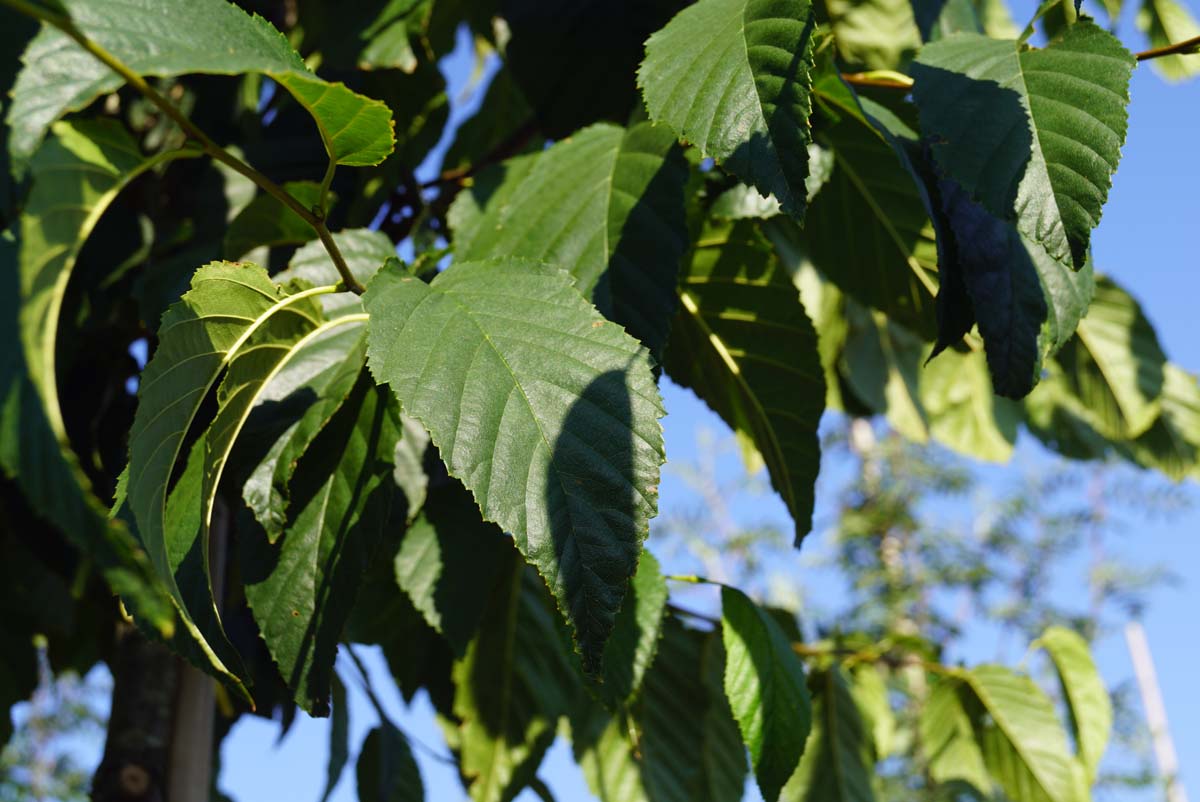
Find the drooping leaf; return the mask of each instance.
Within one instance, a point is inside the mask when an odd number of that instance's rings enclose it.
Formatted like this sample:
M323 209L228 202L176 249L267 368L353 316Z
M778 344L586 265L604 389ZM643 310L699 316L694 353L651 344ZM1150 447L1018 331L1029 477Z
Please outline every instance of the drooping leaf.
M483 520L468 491L452 479L449 484L431 492L422 512L407 530L395 559L396 581L431 627L443 635L460 658L474 637L491 597L492 588L503 574L511 544L499 528Z
M1163 47L1192 39L1200 35L1200 24L1184 5L1176 0L1143 0L1136 18L1137 27L1148 37L1152 48ZM1178 54L1156 58L1151 61L1152 67L1168 80L1181 81L1200 74L1200 53Z
M1135 461L1142 465L1160 470L1177 481L1194 470L1200 456L1200 388L1196 376L1169 362L1164 368L1164 380L1159 417L1149 429L1129 444Z
M657 657L645 677L639 711L642 781L648 798L654 802L737 802L743 798L747 769L745 747L722 688L723 658L721 639L716 633L707 634L684 628L675 618L666 619Z
M613 632L603 658L602 683L599 690L603 699L613 706L622 704L639 691L644 675L655 656L662 629L668 593L666 583L657 559L647 551L643 551L638 566L615 622Z
M69 448L58 400L56 356L58 331L64 297L77 257L101 216L124 187L147 170L178 157L195 156L197 151L174 151L154 157L143 156L136 142L118 122L100 120L55 123L49 138L30 163L32 187L21 216L20 261L20 298L21 342L31 378L43 398L47 418L62 447Z
M812 710L802 664L783 631L771 616L734 588L722 587L722 631L726 654L724 689L748 750L760 789L767 802L775 802L788 779L796 769L812 725Z
M473 219L456 254L462 261L514 256L552 264L570 271L578 287L600 311L659 354L666 341L681 258L688 243L683 209L684 189L688 174L686 160L667 129L640 122L628 129L606 124L596 125L576 133L537 156L530 171L517 170L491 196L481 217ZM468 194L462 202L475 202Z
M892 709L889 689L886 676L887 670L884 666L866 664L848 672L847 679L865 728L872 735L873 753L879 761L891 756L899 744L897 718Z
M1090 784L1096 781L1100 761L1104 753L1112 729L1113 713L1111 700L1097 669L1086 641L1075 632L1060 626L1047 628L1037 642L1049 655L1056 669L1066 702L1078 755Z
M665 360L671 378L692 389L736 431L746 434L763 456L774 488L783 498L794 519L797 544L811 527L814 483L819 466L818 424L824 406L825 386L817 348L817 337L800 301L798 292L766 241L748 220L733 224L711 225L703 234L680 288L681 304L672 327L672 337Z
M1052 257L1038 244L970 199L947 179L938 188L953 241L943 252L961 280L983 338L994 392L1009 398L1020 399L1029 393L1041 376L1044 360L1058 351L1069 340L1087 310L1093 294L1094 280L1090 257L1078 271Z
M931 778L939 784L948 784L957 781L966 782L983 794L990 794L992 786L979 746L975 739L971 721L968 716L959 693L960 681L952 679L936 681L920 713L919 728L921 744Z
M830 178L811 201L802 235L793 223L793 236L802 238L816 267L847 294L880 311L914 331L931 338L934 330L933 299L937 284L935 276L938 263L934 234L921 192L905 162L880 125L867 116L853 92L844 84L832 64L823 64L813 86L821 116L831 121L820 130L817 139L832 152L834 164ZM782 220L774 225L788 227Z
M645 789L642 779L642 767L630 735L631 728L637 725L623 714L611 715L601 708L596 708L585 722L572 721L572 740L576 760L592 793L602 802L652 802Z
M452 673L455 687L454 712L459 719L461 766L474 802L499 802L512 799L535 775L545 751L553 740L558 718L565 714L578 686L577 671L570 658L567 637L540 577L510 552L500 571L509 573L493 590L487 615L465 657L455 663Z
M265 642L298 704L314 715L328 715L330 685L337 648L359 586L387 522L394 486L391 476L391 459L400 430L384 390L374 387L364 371L347 401L306 451L292 481L288 526L279 542L272 546L262 535L245 537L242 567L246 596Z
M1022 235L1044 247L1051 259L1081 268L1087 257L1091 231L1098 222L1125 137L1129 80L1135 60L1109 32L1083 19L1043 49L1022 50L1018 41L995 40L976 34L960 34L926 45L914 65L914 98L920 111L922 133L933 140L933 153L942 170L997 219L1015 222Z
M273 441L250 473L243 486L242 496L273 544L286 528L290 497L289 486L299 460L349 396L365 363L365 321L333 326L301 346L259 394L257 407L251 411L245 426L250 432L248 439L256 440L254 429L266 429ZM258 424L259 417L268 419Z
M356 166L375 165L388 156L394 144L391 114L386 105L357 94L342 85L326 82L310 72L281 33L260 17L251 16L225 0L60 0L55 4L66 14L64 23L93 41L135 73L144 76L169 77L191 73L237 75L251 72L268 76L289 92L313 116L329 157L338 164ZM51 123L68 112L83 109L97 97L118 88L124 80L57 27L46 25L30 44L24 55L25 68L17 78L7 117L11 130L9 148L16 166L30 158Z
M1057 355L1065 385L1089 413L1088 420L1101 432L1111 437L1122 439L1137 437L1153 424L1159 413L1159 399L1163 390L1166 359L1153 327L1135 300L1110 280L1102 278L1097 281L1095 294L1087 316L1079 322L1075 338L1067 342Z
M813 694L812 732L797 770L783 790L784 799L800 802L875 802L871 779L875 771L870 736L866 729L843 671L838 665L812 673L809 684Z
M259 246L274 246L305 243L318 237L315 230L305 221L271 195L264 193L255 197L230 223L224 237L223 254L227 260L237 260ZM283 184L281 188L308 209L318 206L321 193L319 184L311 181L295 181Z
M405 736L393 725L386 721L368 731L360 750L356 767L358 799L362 802L423 802L425 795L424 787L419 769Z
M743 181L778 199L784 211L798 218L804 213L808 142L810 138L812 35L815 24L811 4L806 0L703 0L685 9L646 42L646 56L637 75L651 120L668 125L681 139L691 143Z
M186 527L171 528L166 525L167 485L180 460L184 440L207 394L247 340L263 326L307 326L313 314L320 315L310 291L289 295L270 281L265 272L253 265L214 262L199 269L192 279L192 289L165 314L158 331L159 345L142 374L138 393L139 403L131 431L128 497L141 539L158 574L180 605L184 605L170 556L173 550L188 550L197 533ZM183 623L195 636L218 672L227 673L226 658L217 653L190 621L202 614L207 617L211 599L204 610L181 610ZM206 569L207 535L202 536L202 571ZM207 527L197 507L197 526Z
M377 381L390 385L407 413L424 424L450 471L470 489L486 518L512 533L520 550L546 579L577 636L588 668L595 670L654 512L662 453L661 406L648 355L632 338L588 307L565 273L518 259L485 262L458 262L426 284L396 269L384 269L374 278L364 298L369 313L368 364Z
M330 733L330 745L326 784L319 802L327 802L339 782L349 758L348 738L349 734L349 713L347 703L346 687L335 672L332 677L331 697L332 705Z
M948 350L924 366L920 374L920 398L928 417L930 437L956 452L991 462L1006 462L1012 454L1020 418L1020 408L1010 401L994 394L984 355L977 351L965 353Z
M1063 730L1056 716L1051 702L1032 680L1001 666L985 665L961 673L960 693L965 693L967 707L988 772L1010 798L1039 802L1083 802Z

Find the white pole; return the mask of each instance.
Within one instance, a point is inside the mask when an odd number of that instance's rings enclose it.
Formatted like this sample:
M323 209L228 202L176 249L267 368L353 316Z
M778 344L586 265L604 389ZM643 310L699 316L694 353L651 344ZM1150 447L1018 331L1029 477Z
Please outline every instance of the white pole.
M1159 772L1165 784L1167 802L1187 802L1186 790L1179 778L1178 759L1168 725L1167 715L1145 631L1140 622L1132 621L1125 626L1125 634L1142 698L1146 720L1149 728Z

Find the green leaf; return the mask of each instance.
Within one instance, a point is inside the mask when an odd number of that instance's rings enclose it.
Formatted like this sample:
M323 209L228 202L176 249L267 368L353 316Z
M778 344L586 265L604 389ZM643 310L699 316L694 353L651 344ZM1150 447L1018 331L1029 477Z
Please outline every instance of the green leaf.
M982 335L995 393L1018 400L1028 394L1040 378L1045 359L1058 351L1070 338L1087 310L1095 287L1090 257L1078 271L1050 257L1044 248L966 197L964 192L947 180L940 183L940 193L953 241L944 250L955 264L946 268L959 274Z
M365 70L395 68L411 74L417 67L417 56L411 41L420 30L427 7L425 0L389 0L385 2L358 3L342 6L309 1L301 3L300 17L303 22L304 52L314 49L320 52L323 64L340 68Z
M1081 796L1064 732L1055 714L1052 703L1032 680L1001 666L985 665L960 673L963 683L961 691L968 694L967 705L984 760L990 774L1010 798L1031 802L1080 802L1086 795Z
M153 157L144 157L136 141L117 122L106 120L55 123L49 138L30 163L32 186L21 216L20 280L21 290L21 340L30 376L43 398L47 418L63 449L69 448L58 399L56 355L58 330L64 297L77 257L98 221L124 187L141 174L172 159L197 155L196 151L179 150Z
M812 723L812 710L802 665L785 634L772 617L734 588L722 587L722 632L726 655L724 689L748 750L760 789L767 802L775 802L803 753Z
M1066 702L1078 755L1089 784L1096 783L1100 761L1103 755L1112 729L1113 713L1111 700L1094 662L1087 642L1078 634L1059 625L1047 629L1037 642L1049 655L1056 669Z
M348 400L305 452L291 485L292 501L286 533L273 547L264 537L244 537L242 566L246 597L269 650L299 705L314 715L328 715L330 686L337 649L357 591L387 523L394 486L391 476L391 460L400 431L384 390L375 388L364 371Z
M1169 362L1164 368L1164 384L1160 404L1161 410L1158 420L1144 433L1129 444L1135 461L1144 466L1159 469L1172 479L1179 480L1195 469L1200 451L1200 387L1195 376Z
M802 238L816 267L846 293L915 331L932 338L934 327L933 299L936 290L937 250L934 234L920 189L915 182L904 155L878 125L865 114L856 96L842 81L833 65L824 65L813 86L822 116L832 122L822 128L817 139L833 153L834 165L831 176L810 203L803 234L793 223L791 237ZM774 224L786 229L789 225L781 221ZM854 237L844 236L846 231L855 231Z
M642 767L635 746L630 740L630 727L637 726L623 715L608 715L601 708L584 724L585 730L572 723L572 737L576 760L592 793L602 802L652 802L646 791L642 779Z
M365 229L351 229L331 234L335 243L342 254L352 275L365 286L385 262L396 257L395 245L380 231ZM317 286L336 285L340 280L340 276L323 244L315 240L297 249L287 269L275 275L274 280L281 285L299 279ZM327 317L348 312L361 312L363 308L360 300L352 291L321 296L321 302Z
M923 42L914 17L914 6L907 0L825 0L831 29L839 58L851 68L863 70L899 70L905 68Z
M890 756L897 747L897 724L896 717L892 709L887 682L885 675L886 669L881 665L864 664L849 672L850 689L863 720L865 729L872 734L873 752L879 760Z
M1153 327L1133 298L1110 280L1102 278L1097 281L1095 295L1086 318L1079 322L1075 338L1067 342L1057 355L1066 387L1082 404L1089 414L1088 418L1098 431L1112 438L1127 439L1136 437L1146 431L1158 417L1167 358L1160 345Z
M638 714L641 731L642 779L648 798L654 802L738 802L744 797L747 768L745 747L722 687L723 656L720 636L686 629L674 618L666 619L657 657L645 677Z
M565 713L578 688L578 675L567 648L567 637L541 579L512 555L501 563L508 576L494 588L484 622L463 659L456 662L451 672L455 686L454 712L461 720L461 768L474 802L498 802L511 799L533 778L545 752L554 738L558 718Z
M657 559L649 551L642 551L638 566L615 622L613 632L604 654L600 695L611 707L622 704L639 692L646 670L654 659L661 634L668 595L666 582Z
M703 0L685 9L646 42L646 56L637 75L651 120L668 125L681 139L695 144L704 156L711 157L744 182L753 185L764 195L775 195L784 211L799 218L805 207L811 83L813 12L809 0Z
M340 165L363 166L380 163L393 149L392 117L387 105L355 93L339 83L328 83L310 72L282 34L261 17L251 16L225 0L60 0L55 4L65 12L69 25L108 52L139 76L168 77L194 73L233 75L256 72L274 80L313 116L330 159ZM46 24L24 54L25 67L17 79L7 117L11 130L9 145L14 164L19 166L31 156L51 123L68 112L81 110L101 95L119 88L124 80L59 29Z
M299 460L349 396L365 363L365 323L335 325L293 351L293 355L259 395L258 404L245 425L248 432L245 439L257 439L252 432L256 428L276 431L285 426L250 473L243 486L242 496L273 544L285 530L290 499L289 486ZM256 418L265 412L269 423L257 424Z
M1019 42L995 40L976 34L960 34L926 45L913 67L915 100L920 112L922 133L933 140L932 149L940 168L997 218L1014 221L1022 235L1044 246L1051 259L1081 267L1087 257L1091 231L1098 222L1126 135L1128 86L1135 60L1112 35L1087 20L1081 20L1043 49L1022 50Z
M456 256L464 261L498 257L522 257L564 268L574 277L577 287L605 315L645 343L655 353L660 353L666 341L681 258L687 246L687 229L683 211L684 187L688 177L687 164L672 135L664 128L641 122L627 129L605 124L590 126L534 157L529 169L515 169L490 196L480 217L472 218L461 242L456 227ZM463 194L456 203L477 203L478 196ZM452 222L467 219L460 213Z
M920 379L920 398L928 417L931 438L956 452L990 462L1006 462L1011 456L1021 415L1020 408L1010 401L994 394L983 354L977 351L965 353L948 350L922 368Z
M330 745L326 784L319 802L327 802L337 785L349 758L348 738L349 734L349 714L345 687L336 673L332 677L332 705L330 733Z
M841 375L857 399L875 412L886 414L887 420L897 432L913 442L925 443L929 436L925 410L921 404L919 392L923 358L928 349L921 339L879 312L865 308L847 298L844 315L849 326L841 358Z
M395 560L396 581L431 627L443 635L457 656L461 657L474 637L491 595L491 590L503 572L512 545L498 527L483 520L468 491L458 481L450 480L449 484L431 492L422 511L406 532Z
M748 220L710 227L704 232L680 289L681 304L672 327L672 337L665 361L671 379L694 391L736 431L748 435L764 458L773 485L793 515L797 544L811 528L814 485L820 462L817 430L825 399L825 386L817 348L817 335L802 306L798 291L764 239Z
M661 405L648 353L618 327L604 320L581 297L566 273L517 259L456 263L427 285L395 268L381 270L363 297L369 313L368 364L377 381L390 385L407 413L425 425L448 468L471 490L485 517L513 534L520 550L547 581L576 634L589 670L595 670L656 508L659 470L662 460Z
M257 247L302 244L316 238L316 233L310 225L271 195L263 193L256 196L230 223L224 237L223 248L224 258L235 261ZM310 181L296 181L283 184L282 189L310 210L319 205L321 198L320 184Z
M361 748L356 767L358 799L362 802L423 802L425 795L424 787L419 769L406 738L396 727L386 721L368 731Z
M953 679L941 679L934 684L927 701L921 710L918 724L922 748L931 778L939 784L949 784L955 781L967 782L983 794L991 794L992 783L984 764L983 755L975 739L971 721L964 707L959 691L960 681Z
M812 674L808 682L813 694L812 732L797 770L784 789L784 798L801 802L875 802L871 781L874 771L870 734L866 730L848 682L840 666L834 665Z
M1136 19L1137 26L1149 39L1150 45L1154 48L1163 47L1200 36L1200 24L1184 5L1174 0L1142 0ZM1171 55L1153 59L1151 65L1161 75L1171 81L1181 81L1200 74L1200 52L1186 55Z
M185 604L179 589L170 555L174 549L186 551L197 533L185 527L175 529L166 525L167 485L179 461L185 437L211 388L240 350L258 329L309 325L319 310L309 298L325 289L312 290L290 295L273 284L261 267L228 263L213 263L200 268L193 277L191 290L165 313L159 329L159 345L142 374L138 392L139 402L130 435L129 503L137 521L140 537L158 574L181 606ZM207 616L211 601L201 610L181 609L183 623L196 638L217 673L231 675L225 659L192 623L194 616ZM197 514L197 525L202 528L202 563L207 570L207 517ZM208 504L197 498L197 513Z

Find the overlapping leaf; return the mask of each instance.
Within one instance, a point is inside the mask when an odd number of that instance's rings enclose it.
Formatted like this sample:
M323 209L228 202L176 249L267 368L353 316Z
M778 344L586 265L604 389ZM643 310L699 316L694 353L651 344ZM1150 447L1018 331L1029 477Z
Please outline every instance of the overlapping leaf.
M258 72L276 81L312 114L331 160L344 165L374 165L386 158L394 145L391 114L385 104L354 93L341 84L328 83L311 73L280 32L259 16L251 16L225 0L60 0L56 5L66 14L61 24L92 40L138 75L164 77L193 73L233 75ZM19 166L31 156L50 124L66 113L82 109L99 96L120 86L124 80L84 49L62 29L48 25L33 39L24 55L25 68L15 83L8 118L11 129L9 144L14 163Z
M696 391L735 431L746 434L763 456L773 484L793 515L797 543L811 528L813 486L819 467L818 423L824 406L825 386L817 348L817 336L802 306L797 289L775 257L770 246L748 220L710 227L705 231L680 288L681 304L672 327L672 338L666 358L667 371L675 381Z
M726 654L724 681L725 691L747 747L760 789L767 802L775 802L804 751L812 721L812 711L803 668L788 639L773 618L736 589L725 586L722 590L722 631Z
M1110 34L1089 21L1080 21L1043 49L1021 50L1021 42L996 40L975 34L960 34L926 45L914 66L914 98L920 110L922 133L933 140L933 153L942 170L995 217L1015 222L1022 235L1043 246L1051 259L1080 267L1087 257L1091 231L1098 223L1126 133L1129 78L1134 64L1133 56Z
M334 233L332 237L352 274L364 287L387 260L396 257L395 247L385 234L377 230L351 229ZM287 268L274 277L277 283L284 284L299 279L317 286L335 285L340 281L340 276L324 245L319 242L311 242L298 248ZM321 296L321 302L327 316L332 317L341 313L362 311L361 300L350 291Z
M359 753L356 771L358 798L361 802L423 802L425 795L424 786L419 769L406 738L394 725L386 721L367 732Z
M688 242L683 203L688 166L668 129L641 122L627 129L603 123L577 132L536 157L530 170L518 169L505 176L504 185L492 190L481 217L471 219L466 231L456 228L456 255L463 260L515 256L556 265L570 271L580 289L598 309L658 353L666 342L680 261ZM477 199L464 195L461 203L475 203Z
M987 665L963 672L960 693L964 693L984 762L990 774L1010 798L1039 802L1083 802L1087 790L1080 788L1064 733L1050 701L1030 678L1016 674L1005 667Z
M657 560L650 552L643 551L638 566L615 622L613 632L604 654L599 694L610 705L621 705L638 692L647 669L654 659L661 634L668 595L666 583Z
M274 246L305 243L316 238L316 232L309 224L271 195L263 193L257 196L231 221L224 237L223 250L225 259L237 260L259 246ZM281 188L302 204L304 208L311 209L319 205L321 195L320 184L310 181L286 182Z
M784 211L799 218L805 207L811 83L813 11L809 0L703 0L685 9L646 42L646 58L639 70L638 79L651 119L670 126L682 140L692 143L743 181L778 199Z
M426 284L394 268L385 268L374 278L363 299L370 314L368 364L377 381L389 384L406 411L426 427L449 470L471 490L485 517L513 534L520 550L545 578L575 632L588 666L595 670L657 505L658 468L663 460L660 403L648 353L618 327L602 319L577 292L566 273L518 259L485 262L458 262Z
M813 730L798 768L784 789L784 798L801 802L874 802L875 798L871 780L875 770L870 737L841 668L835 665L814 673L810 679L813 696Z
M1006 462L1012 453L1021 416L1019 406L994 394L983 354L977 351L965 353L948 350L926 365L920 373L920 398L928 417L931 437L954 451L990 462Z
M1058 674L1068 709L1078 756L1090 784L1096 781L1100 760L1104 753L1112 729L1113 717L1112 703L1094 662L1086 641L1072 630L1056 626L1046 630L1037 642L1049 655Z
M990 793L992 786L979 746L975 739L971 721L963 705L957 679L937 681L920 713L919 728L921 743L931 778L936 782L946 784L956 781L966 782L984 794Z
M554 737L558 718L565 713L577 690L577 669L570 658L565 633L540 577L522 564L510 550L501 570L510 573L494 588L487 617L463 659L456 662L452 671L455 688L454 711L459 720L461 767L474 802L497 802L513 798L534 776L544 754Z
M374 387L364 372L347 401L307 450L290 488L292 500L287 529L275 547L260 539L246 538L243 568L246 596L266 644L299 704L315 715L327 714L333 660L360 583L386 524L392 499L391 460L400 429L384 390Z
M261 268L230 263L213 263L196 271L190 291L164 315L159 331L159 345L143 373L139 388L139 404L131 431L128 497L142 541L160 577L168 585L180 606L184 606L171 557L172 552L187 551L198 533L186 526L170 527L166 522L168 484L183 451L184 441L206 396L244 343L265 325L276 331L311 330L313 320L321 315L310 291L289 295L272 283ZM208 615L211 599L204 610L182 610L184 624L192 631L218 672L228 673L226 661L190 622L198 615ZM197 493L196 526L206 528L208 523L201 515L203 494ZM201 550L201 573L207 565L207 545Z

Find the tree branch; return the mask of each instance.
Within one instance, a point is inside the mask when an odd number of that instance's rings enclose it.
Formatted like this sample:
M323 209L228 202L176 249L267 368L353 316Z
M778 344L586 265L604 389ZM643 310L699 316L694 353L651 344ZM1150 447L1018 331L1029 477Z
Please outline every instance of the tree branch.
M1135 57L1139 62L1172 55L1200 54L1200 35L1180 42L1158 48L1147 50L1136 54Z
M69 17L37 6L26 0L0 0L0 4L7 6L18 12L58 28L88 52L120 76L127 83L149 100L173 121L210 156L246 177L305 221L316 233L328 252L347 289L357 294L363 294L364 288L353 275L325 224L323 209L310 210L269 178L218 145L140 75L130 69L116 57L77 28Z

